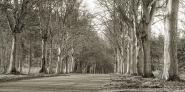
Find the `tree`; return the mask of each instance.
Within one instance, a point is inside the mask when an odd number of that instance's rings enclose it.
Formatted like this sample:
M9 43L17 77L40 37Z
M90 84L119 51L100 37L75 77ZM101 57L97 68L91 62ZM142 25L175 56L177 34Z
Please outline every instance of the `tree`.
M154 13L155 13L157 0L140 0L142 1L136 0L124 1L120 0L112 1L106 0L102 0L104 1L99 1L102 6L105 7L110 14L112 19L113 25L116 25L112 27L117 27L115 28L108 28L108 31L114 36L109 37L110 39L114 39L115 43L115 48L117 55L116 54L117 64L118 72L120 69L121 73L125 69L124 71L127 71L127 74L138 74L142 75L142 72L145 77L150 77L152 76L150 50L151 31L152 21L153 23ZM125 58L124 55L128 59L123 59ZM111 6L109 8L109 5L113 5ZM121 53L123 54L121 55L118 54ZM119 22L114 22L114 21L118 21ZM111 27L109 24L108 27ZM123 53L121 52L125 52L127 53ZM124 67L123 69L123 66L124 63ZM141 7L141 9L138 8ZM110 20L106 21L109 22L109 21ZM124 49L127 48L127 50Z
M168 80L174 80L179 79L178 74L178 68L177 51L177 25L178 21L177 20L178 16L179 0L169 0L167 1L167 5L166 14L167 12L166 18L165 29L166 27L165 31L164 44L164 64L163 75L163 79Z
M42 1L42 2L38 4L38 10L39 8L38 12L39 10L38 14L40 26L40 31L42 35L42 58L41 63L42 61L41 66L41 70L38 72L43 73L47 73L47 69L46 65L47 57L46 58L47 52L47 48L46 44L47 46L48 35L50 28L51 20L52 12L53 8L52 10L52 3L53 5L52 1L48 0L46 1Z
M14 0L13 4L11 1L5 0L2 2L1 3L2 9L4 12L6 16L9 26L10 29L12 34L12 47L11 51L10 60L9 66L7 72L9 74L16 73L18 72L15 66L16 61L16 57L17 41L18 39L17 38L19 34L20 33L22 32L25 24L24 20L25 22L26 17L28 14L29 9L31 8L35 1L23 0L20 3L18 0Z
M151 28L154 16L154 12L155 14L157 0L142 0L143 6L142 8L143 12L142 18L141 21L142 24L140 24L142 29L141 30L141 38L140 38L142 42L143 49L144 55L144 75L145 77L149 77L153 76L151 68L152 63L151 65L150 47L151 33Z

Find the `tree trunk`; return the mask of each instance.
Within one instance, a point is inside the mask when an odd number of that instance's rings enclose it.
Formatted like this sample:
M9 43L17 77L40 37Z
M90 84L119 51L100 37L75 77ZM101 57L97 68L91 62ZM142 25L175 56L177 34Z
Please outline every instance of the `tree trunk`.
M166 26L165 24L166 29L165 32L164 50L164 64L163 75L163 79L168 80L179 80L178 73L178 69L177 52L177 27L178 19L177 21L178 14L179 0L168 0L167 7Z
M72 48L71 50L70 57L70 61L71 59L70 63L69 67L70 65L70 72L69 70L70 73L73 72L74 68L74 63L75 65L74 61L75 63L74 59L74 55L73 57L74 53L74 48Z
M4 66L4 62L5 58L4 60L4 54L5 52L3 46L4 46L4 42L2 41L1 53L0 64L0 69L3 69L2 73L4 73L4 71L5 71L3 67ZM1 71L0 70L0 72L1 72Z
M18 73L15 66L16 60L16 55L17 41L17 33L13 33L12 46L11 53L9 66L7 72L7 74L14 74Z
M122 72L122 63L119 51L118 52L118 59L117 57L119 64L119 74L123 73Z
M61 49L62 48L58 47L58 59L56 64L56 68L55 72L57 75L60 71L59 72L60 68L60 64L61 58L60 59L61 53Z
M32 61L32 55L31 42L31 37L30 39L29 46L30 44L29 49L29 55L30 53L29 60L29 65L28 74L30 74Z
M130 44L128 42L127 47L127 61L126 63L127 65L126 64L127 68L126 74L130 74Z
M3 65L4 65L4 70L3 74L7 72L7 66L8 66L7 62L9 58L9 53L7 52L9 52L7 47L5 47L5 53Z
M71 58L72 62L71 64L71 68L70 72L73 72L74 70L74 65L75 63L73 55Z
M95 63L94 68L94 74L96 74L96 69L97 65Z
M130 62L129 66L130 64L129 69L130 67L130 72L129 72L132 76L133 72L133 52L134 54L133 49L134 45L133 40L133 32L134 34L133 30L130 30L130 38L131 38L129 42L130 45L129 50L129 59L130 57L129 61L130 60L129 64Z
M50 51L50 55L49 66L48 73L50 74L52 71L52 67L51 66L53 54L52 52L54 51L52 51L53 47L53 41L51 37Z
M126 58L122 56L124 56L124 46L122 46L121 49L121 57L120 55L121 59L122 64L121 62L122 66L122 73L123 75L126 71L125 67L125 63L124 58Z
M144 77L153 77L151 66L152 66L151 58L150 53L150 49L151 33L151 28L153 19L156 6L156 1L151 5L149 7L148 3L149 4L153 2L147 3L148 2L143 2L143 15L144 15L142 19L142 32L141 39L143 48L144 56Z
M68 56L66 56L65 59L65 66L66 64L65 68L66 66L66 72L64 73L68 74L69 72L69 63L68 59L69 61Z
M39 73L47 73L46 64L46 40L44 39L42 39L42 57L41 70L40 69Z
M145 33L142 39L143 50L144 54L144 77L152 77L153 76L151 68L152 63L151 65L150 47L150 40L151 42L150 38L151 34L150 36L151 32L151 23L150 25L146 23L144 23L144 31Z
M23 60L23 55L22 55L20 60L19 61L19 72L22 73Z
M121 68L120 70L121 65L120 67L121 64L119 56L119 52L117 48L116 51L117 49L116 54L116 60L118 65L117 68L117 73L121 73Z
M141 36L142 45L144 54L144 77L153 77L153 75L151 67L152 65L150 53L150 48L151 34L151 30L152 22L154 18L154 14L156 9L156 3L159 1L155 0L144 0L142 1L143 5L143 8L142 6L143 11L143 15L140 26L142 26L139 28L143 28L140 30L142 31L140 36Z
M136 52L137 56L137 69L138 75L143 76L144 72L144 55L142 45L140 40L138 38L137 47L137 54Z
M136 29L136 24L134 22L134 26L133 30L134 28L133 33L133 52L132 50L133 54L133 74L136 75L137 75L137 42Z
M21 58L19 62L19 72L22 73L23 62L25 58L24 50L25 48L23 41L21 41L21 49L22 47L21 52Z

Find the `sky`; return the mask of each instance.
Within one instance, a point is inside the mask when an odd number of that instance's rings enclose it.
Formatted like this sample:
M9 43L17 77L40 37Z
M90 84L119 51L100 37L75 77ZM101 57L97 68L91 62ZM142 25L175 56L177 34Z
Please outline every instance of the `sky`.
M97 0L84 0L84 5L86 6L87 10L88 10L92 13L94 13L97 9L97 5L98 7L97 2Z
M98 5L98 1L96 0L84 0L83 5L84 7L85 5L85 7L88 11L90 13L96 16L93 20L93 23L91 24L93 24L95 28L94 27L95 31L97 31L99 36L100 36L102 39L104 35L102 31L104 26L100 25L102 24L102 19L101 19L103 15L104 17L104 9Z
M98 1L96 0L84 0L83 5L89 12L96 15L98 14L98 17L97 15L93 21L95 25L96 23L96 31L101 34L103 29L102 25L98 25L101 24L102 17L99 16L101 16L106 17L104 12L103 8L100 8L99 4L98 6ZM156 23L152 26L152 34L154 34L155 36L162 35L160 34L164 35L164 29L165 31L164 26L164 20L162 21L160 21ZM179 13L179 20L180 20L184 20L185 16L185 12L182 13L181 11L185 10L181 7L183 6L180 6ZM179 29L184 29L184 24L183 24L179 21L178 26ZM156 17L154 20L154 21L158 21Z
M85 5L85 7L90 13L94 14L98 14L102 16L104 16L103 12L104 10L103 9L99 7L97 0L84 0L83 5L84 7ZM163 24L162 23L162 20L161 23L155 23L157 24L153 25L152 30L153 34L157 35L162 34L163 34L164 27L159 25ZM98 24L101 24L101 19L100 21L101 17L100 16L96 16L94 20L93 21L96 25L96 31L101 34L101 30L103 29L101 25Z

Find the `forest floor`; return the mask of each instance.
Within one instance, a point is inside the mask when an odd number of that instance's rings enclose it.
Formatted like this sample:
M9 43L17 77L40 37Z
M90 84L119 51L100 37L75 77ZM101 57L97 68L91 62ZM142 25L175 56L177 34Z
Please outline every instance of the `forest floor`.
M177 82L165 82L161 80L149 78L144 78L137 76L127 76L115 74L71 74L68 76L61 76L51 77L47 77L25 80L14 81L4 82L0 83L0 92L185 92L185 82L183 81ZM184 73L183 75L182 73L181 78L181 79L185 79Z

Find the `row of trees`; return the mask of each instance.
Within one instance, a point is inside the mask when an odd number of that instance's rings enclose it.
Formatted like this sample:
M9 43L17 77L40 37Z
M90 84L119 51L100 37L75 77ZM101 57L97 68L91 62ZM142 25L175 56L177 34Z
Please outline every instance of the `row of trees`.
M115 61L116 59L115 68L115 72L123 74L140 75L144 76L145 77L153 77L152 69L151 50L152 32L151 34L152 29L152 25L156 22L155 18L165 18L165 25L164 48L164 52L163 75L163 79L168 80L173 80L177 78L178 78L178 72L177 49L177 23L179 4L179 0L99 0L101 6L105 7L107 11L110 15L110 18L104 18L103 24L106 26L105 31L105 35L111 45L112 49L114 49Z
M105 52L108 48L102 43L97 34L94 30L93 26L91 25L93 17L90 13L88 13L85 9L81 8L82 0L1 0L0 3L0 19L1 27L0 32L1 36L0 37L1 41L0 42L1 46L0 67L1 72L9 74L21 73L25 73L25 69L27 73L36 73L31 70L35 69L41 73L69 73L73 72L88 73L107 73L111 72L111 68L104 68L104 66L112 66L111 56L107 59ZM98 56L102 55L103 57Z
M156 18L163 19L165 20L164 27L165 25L164 48L164 57L159 57L164 59L163 66L163 79L168 80L173 80L178 78L177 44L177 23L179 4L179 0L99 0L100 5L106 8L107 12L111 15L108 17L102 16L102 22L105 26L104 36L107 36L101 40L97 33L92 26L92 20L94 16L81 7L83 0L0 0L0 22L1 26L0 37L1 48L0 64L2 72L9 74L19 73L23 73L26 67L28 73L31 73L32 67L35 69L39 67L39 73L69 73L73 72L84 73L107 73L114 72L122 74L137 75L141 75L145 77L153 77L152 70L153 66L151 58L153 58L154 53L152 46L153 42L151 30L155 28L151 26L156 23ZM116 61L114 68L113 67L113 62Z

